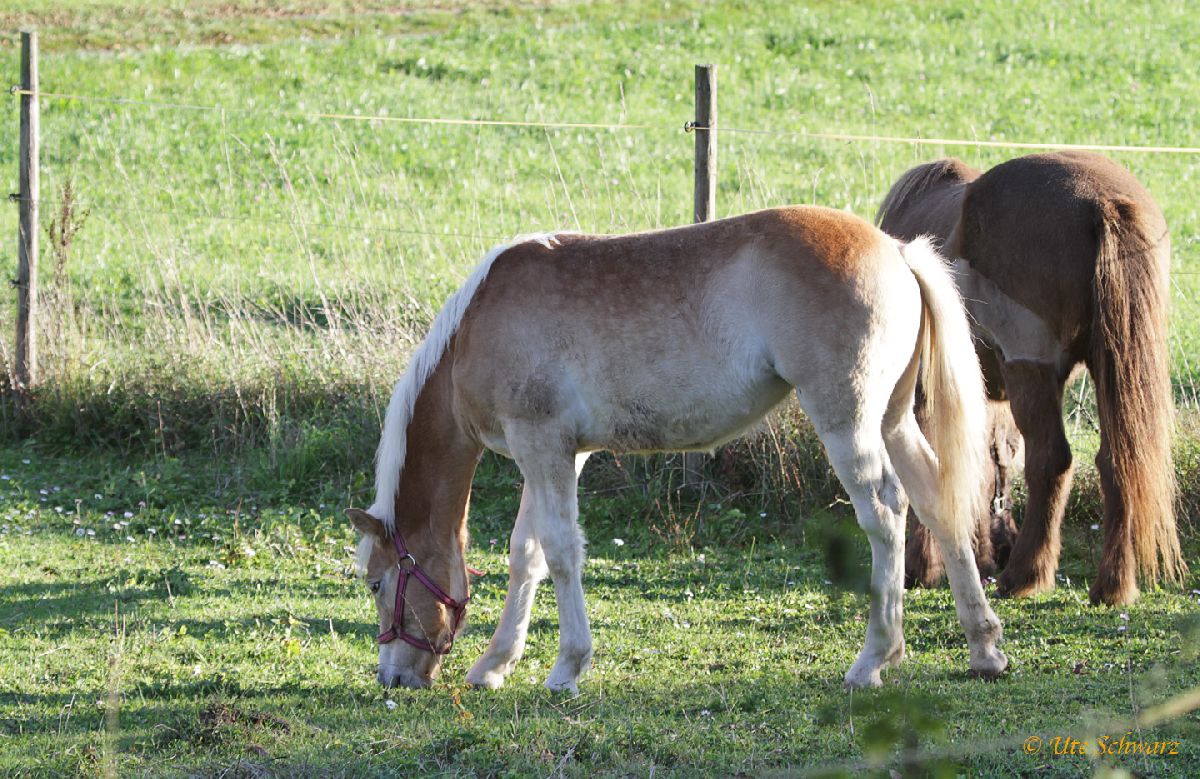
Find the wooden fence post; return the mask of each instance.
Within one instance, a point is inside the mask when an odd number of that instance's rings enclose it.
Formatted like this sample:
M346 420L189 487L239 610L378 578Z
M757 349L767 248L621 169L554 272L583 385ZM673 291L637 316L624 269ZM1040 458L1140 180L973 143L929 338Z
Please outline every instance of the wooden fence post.
M38 60L37 33L31 30L21 32L22 52L21 56L19 178L19 227L17 288L18 292L18 307L16 328L15 381L19 394L25 394L37 382L37 332L36 327L38 302L37 275L38 254L39 142Z
M715 219L717 180L717 96L716 65L708 64L695 66L695 122L693 126L695 138L694 191L694 222L699 223ZM695 486L701 483L701 471L704 455L698 452L684 453L684 485Z

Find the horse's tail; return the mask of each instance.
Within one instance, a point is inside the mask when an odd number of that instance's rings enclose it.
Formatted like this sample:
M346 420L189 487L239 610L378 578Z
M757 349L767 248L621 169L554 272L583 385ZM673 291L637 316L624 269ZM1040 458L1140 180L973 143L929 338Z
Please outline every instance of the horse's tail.
M1104 201L1097 210L1099 244L1094 277L1094 307L1089 364L1095 385L1102 435L1106 439L1111 468L1110 476L1123 507L1137 568L1146 579L1180 581L1187 569L1181 553L1174 514L1175 484L1171 448L1174 407L1168 350L1169 268L1169 235L1146 235L1138 205L1128 200Z
M923 237L902 246L902 253L919 286L923 305L923 316L919 348L921 365L920 376L927 420L926 435L937 458L939 470L939 511L943 522L968 537L973 536L984 496L983 484L986 477L986 408L985 389L965 310L948 266L927 238Z

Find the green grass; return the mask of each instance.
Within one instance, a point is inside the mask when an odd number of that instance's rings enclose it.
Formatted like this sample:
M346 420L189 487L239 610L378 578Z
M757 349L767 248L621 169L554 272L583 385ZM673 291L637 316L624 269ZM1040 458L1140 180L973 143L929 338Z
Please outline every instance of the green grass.
M484 647L499 613L504 585L504 536L517 500L512 471L488 460L476 494L470 561L488 572L475 585L470 625L433 689L384 691L373 682L375 616L365 588L349 574L351 534L336 509L344 494L304 508L233 502L233 495L195 489L205 474L124 469L98 457L71 462L7 454L0 457L5 502L0 531L0 773L253 776L498 775L762 775L823 765L858 772L899 765L907 772L952 768L977 776L1031 772L1041 765L1059 776L1091 772L1087 758L1022 753L1025 738L1121 736L1132 714L1200 683L1196 665L1195 596L1157 591L1124 611L1088 607L1084 583L1098 555L1097 533L1071 533L1059 590L1030 600L997 602L1013 667L1005 679L992 683L966 678L966 650L947 589L909 593L906 618L909 657L883 690L849 694L839 684L863 639L866 597L828 582L814 526L708 508L690 549L673 546L636 520L641 498L585 496L584 522L592 539L585 578L598 651L579 698L552 696L540 686L553 661L557 637L552 598L544 591L534 611L528 655L504 689L491 693L466 689L464 671ZM1141 739L1181 741L1181 756L1109 760L1148 776L1184 776L1200 754L1200 726L1191 717L1143 731ZM852 534L854 565L870 557L862 538ZM914 747L919 757L903 768L891 750ZM813 519L823 528L843 526L846 520L825 514Z
M869 217L893 180L912 164L951 152L983 168L1013 154L1005 150L819 141L788 134L798 129L1009 140L1200 145L1190 100L1199 88L1187 51L1189 17L1183 4L1108 4L1077 14L1073 4L981 5L967 14L954 4L842 3L563 3L535 9L468 3L466 12L440 11L433 32L400 13L379 27L370 14L314 1L300 4L320 17L368 26L351 32L304 33L291 27L295 14L263 17L261 3L223 4L231 19L264 24L271 32L255 45L173 45L177 5L144 3L138 35L151 39L118 51L93 48L51 24L59 11L47 13L41 87L49 93L125 98L161 106L46 98L43 108L43 222L58 219L67 180L88 217L65 253L46 248L45 264L66 269L46 319L43 433L129 444L151 441L159 427L171 445L232 447L270 427L278 406L309 408L326 385L374 401L400 371L414 336L487 247L518 233L551 228L614 232L688 222L691 216L692 138L681 130L692 114L692 63L718 62L721 124L768 133L721 135L719 214L790 202L822 202ZM1195 404L1199 350L1200 220L1193 156L1118 154L1162 202L1175 238L1175 312L1171 346L1179 395ZM318 112L384 117L464 117L638 124L647 129L591 130L417 125L318 118ZM128 26L112 4L54 6L99 34L123 34ZM16 171L16 131L0 139L0 170ZM235 420L213 439L203 428L214 417ZM15 208L0 213L0 232L16 233ZM17 51L0 53L0 66L16 74ZM11 332L12 309L0 313L0 331ZM7 104L9 127L16 127L16 99ZM159 403L181 393L194 402Z
M0 28L40 27L44 92L137 100L138 105L50 96L43 101L43 227L59 221L67 181L85 218L69 248L44 239L43 381L25 418L0 402L0 534L0 774L392 775L765 775L824 766L851 772L957 770L968 775L1093 773L1089 760L1022 753L1027 736L1092 738L1169 695L1197 686L1194 575L1182 591L1151 592L1125 613L1083 605L1098 554L1096 474L1084 464L1071 505L1060 589L1032 600L997 603L1014 669L995 685L965 678L966 651L946 590L910 593L907 620L910 657L883 691L848 695L839 682L864 637L865 596L827 580L821 544L846 513L811 432L790 413L713 465L716 484L702 502L676 500L663 460L601 459L589 466L582 518L591 542L585 580L598 654L580 698L560 699L539 688L555 654L553 598L539 597L527 660L502 692L465 690L463 676L497 620L518 475L489 457L476 484L471 562L490 571L477 585L471 625L433 691L385 693L374 685L373 609L348 573L351 533L340 508L367 501L381 406L433 312L489 245L530 230L625 231L691 220L692 65L717 62L721 126L720 149L720 214L789 202L821 202L869 217L893 180L909 166L949 152L986 168L1016 151L815 141L794 130L1015 140L1199 146L1191 9L1180 1L1144 4L819 2L385 3L374 0L8 2L0 10ZM1196 560L1200 481L1196 354L1200 354L1200 185L1194 157L1117 153L1164 205L1175 245L1171 350L1182 415L1177 447L1187 559ZM611 130L474 127L331 120L317 113L646 124L646 128ZM1144 735L1182 740L1184 756L1115 761L1142 775L1187 775L1200 753L1195 714ZM1069 420L1081 463L1095 453L1094 415L1085 389ZM16 99L1 107L0 167L16 190ZM0 46L0 68L17 80L16 35ZM0 234L16 236L16 209L0 209ZM868 558L863 538L851 533L855 561ZM0 310L0 333L12 333L13 310ZM892 750L917 745L920 766ZM0 359L8 370L12 337L2 337Z

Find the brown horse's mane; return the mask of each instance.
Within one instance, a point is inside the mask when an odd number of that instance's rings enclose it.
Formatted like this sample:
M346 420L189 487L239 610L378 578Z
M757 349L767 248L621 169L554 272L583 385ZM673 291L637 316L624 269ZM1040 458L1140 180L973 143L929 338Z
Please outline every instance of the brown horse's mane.
M897 206L921 195L931 188L948 181L952 183L964 183L972 181L981 173L955 157L948 157L913 167L902 175L892 187L883 201L875 217L875 223L880 226Z

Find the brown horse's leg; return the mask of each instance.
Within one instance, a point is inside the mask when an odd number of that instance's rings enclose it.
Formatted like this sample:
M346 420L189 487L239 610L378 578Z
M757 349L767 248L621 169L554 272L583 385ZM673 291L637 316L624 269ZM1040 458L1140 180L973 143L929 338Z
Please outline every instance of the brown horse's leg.
M1005 364L1005 379L1014 418L1026 441L1025 472L1028 494L1024 519L1007 565L998 582L998 594L1005 596L1022 596L1053 588L1061 545L1060 527L1072 478L1073 463L1063 424L1061 407L1063 383L1052 366L1032 361L1016 361Z
M944 566L940 548L928 528L917 520L915 513L910 510L908 514L908 531L905 555L905 588L935 586L944 574Z
M1096 459L1104 501L1104 546L1098 575L1090 591L1090 599L1093 604L1104 603L1111 605L1121 605L1133 602L1138 596L1135 560L1125 498L1114 477L1110 440L1102 431L1100 449Z
M1011 495L1015 461L1021 452L1022 438L1016 427L1007 401L990 401L989 406L990 440L990 451L994 468L994 482L989 485L988 504L989 508L986 527L981 524L980 531L991 538L994 569L1002 569L1007 565L1018 530L1012 515L1012 504ZM983 560L979 560L981 573L991 573L984 570Z

